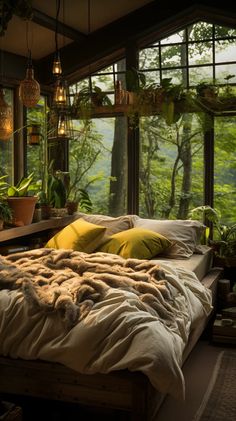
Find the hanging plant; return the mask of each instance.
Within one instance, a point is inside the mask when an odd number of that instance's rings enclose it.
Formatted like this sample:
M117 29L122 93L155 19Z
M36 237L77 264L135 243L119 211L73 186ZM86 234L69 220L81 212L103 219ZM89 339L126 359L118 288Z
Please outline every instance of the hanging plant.
M28 20L32 18L32 0L0 0L0 36L4 36L6 30L9 22L12 18L14 14L24 19Z

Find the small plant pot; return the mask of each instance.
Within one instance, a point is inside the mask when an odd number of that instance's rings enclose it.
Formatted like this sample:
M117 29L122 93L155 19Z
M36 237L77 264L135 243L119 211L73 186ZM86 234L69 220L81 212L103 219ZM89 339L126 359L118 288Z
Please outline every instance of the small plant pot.
M67 215L68 214L67 209L68 208L51 208L51 217L63 217Z
M74 201L68 201L66 204L67 211L69 215L73 215L78 209L78 202Z
M37 196L23 196L21 197L9 197L8 196L7 201L9 205L12 210L12 221L16 226L27 225L31 224L32 222L36 203L38 199Z
M35 208L33 216L33 222L37 222L41 221L42 217L42 214L40 206L39 208Z
M43 220L50 219L51 215L51 206L48 204L41 204L41 217Z

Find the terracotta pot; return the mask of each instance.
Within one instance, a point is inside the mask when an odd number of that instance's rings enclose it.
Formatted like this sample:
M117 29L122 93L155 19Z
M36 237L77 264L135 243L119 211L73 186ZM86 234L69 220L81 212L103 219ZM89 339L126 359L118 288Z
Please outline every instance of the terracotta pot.
M35 208L35 205L38 199L37 196L25 196L21 197L8 197L7 200L9 205L12 210L13 214L12 222L17 226L24 225L28 225L32 223L33 216Z

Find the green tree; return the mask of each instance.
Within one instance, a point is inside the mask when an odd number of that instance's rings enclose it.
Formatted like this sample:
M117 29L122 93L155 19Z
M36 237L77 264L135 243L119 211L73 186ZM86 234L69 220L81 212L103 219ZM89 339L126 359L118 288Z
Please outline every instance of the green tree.
M201 177L203 177L203 126L201 131L195 115L189 113L183 115L181 120L171 128L160 124L157 118L147 118L147 123L142 129L142 149L140 178L141 208L141 213L150 217L157 216L187 218L189 209L196 200L200 200L199 205L203 200ZM169 72L177 82L187 86L187 75L184 67L186 63L185 31L181 31L177 37L184 42L180 44L174 43L162 50L161 60L163 65L174 69ZM191 59L194 59L197 64L203 64L209 60L208 50L211 46L210 38L212 37L213 25L201 22L187 27L188 38L197 42L190 46L189 50ZM142 51L141 56L141 68L148 69L158 67L159 57L155 50L150 48ZM235 31L216 26L215 30L218 36L235 35ZM218 50L226 48L223 40L218 43ZM148 81L156 82L151 71ZM195 74L195 84L198 83L199 76L196 69ZM173 68L179 65L183 68L181 72ZM169 154L176 158L171 160ZM219 153L217 160L222 159ZM193 69L191 75L194 82ZM161 183L156 179L161 177ZM227 190L226 183L223 188ZM233 38L230 42L234 42Z

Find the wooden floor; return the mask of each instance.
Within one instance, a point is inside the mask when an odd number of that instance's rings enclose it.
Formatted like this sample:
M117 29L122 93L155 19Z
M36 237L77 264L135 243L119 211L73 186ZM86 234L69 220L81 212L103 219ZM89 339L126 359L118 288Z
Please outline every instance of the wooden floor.
M168 396L165 400L159 411L158 415L155 421L174 421L178 420L185 421L192 421L197 411L200 406L208 387L209 382L212 376L217 359L220 353L225 347L219 344L218 345L214 344L207 338L201 338L193 350L185 364L183 369L186 387L186 397L184 402L179 402Z
M170 397L166 398L160 409L157 417L154 421L176 421L176 419L183 421L189 421L193 420L194 415L200 405L203 398L213 371L215 363L219 354L225 346L213 344L209 338L209 333L205 333L198 342L196 346L188 358L183 368L186 384L186 397L185 402L179 402ZM23 421L40 421L44 420L57 421L84 421L90 419L108 421L128 421L131 419L130 415L121 412L107 411L83 407L76 404L64 404L60 402L45 401L34 399L27 399L7 397L11 402L14 401L23 407Z

